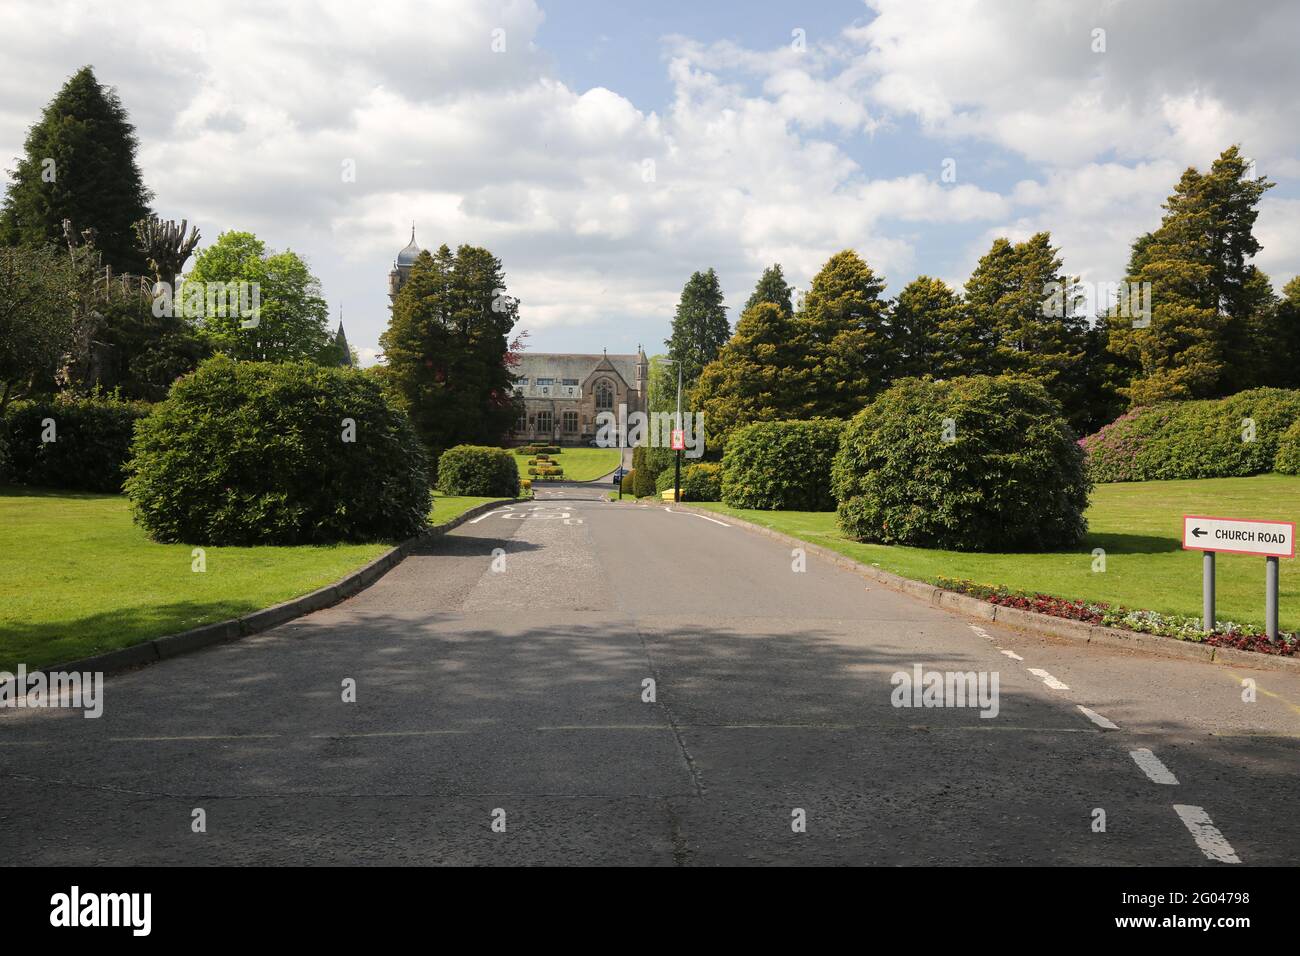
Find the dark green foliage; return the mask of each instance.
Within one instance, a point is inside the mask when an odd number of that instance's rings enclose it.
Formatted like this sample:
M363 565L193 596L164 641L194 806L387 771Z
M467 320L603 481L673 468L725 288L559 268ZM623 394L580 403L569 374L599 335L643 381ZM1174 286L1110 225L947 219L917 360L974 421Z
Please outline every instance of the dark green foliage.
M1098 482L1234 477L1265 473L1274 470L1284 433L1300 419L1300 391L1262 388L1245 391L1224 399L1169 402L1131 411L1082 441L1091 479Z
M562 449L557 446L535 445L527 445L515 449L515 454L532 456L543 455L556 455L562 453Z
M683 467L682 473L681 488L683 499L687 501L721 501L722 466L720 463L700 462Z
M394 303L391 321L380 340L387 360L386 380L392 394L411 417L417 431L434 457L457 443L498 444L506 437L522 409L514 397L508 336L518 317L518 300L503 294L506 284L501 262L484 248L462 245L454 253L444 244L433 254L421 252Z
M144 186L135 157L137 142L134 129L115 91L98 83L89 65L71 76L28 132L23 154L12 174L0 216L0 244L64 244L62 220L69 219L77 232L92 228L96 231L95 246L116 273L147 274L145 258L137 248L133 225L148 215L149 192Z
M739 429L731 435L722 464L721 498L731 507L770 510L830 511L836 507L831 491L831 468L845 423L839 420L821 419L808 421L759 422Z
M1300 475L1300 419L1296 420L1283 434L1280 440L1274 462L1274 470L1285 474Z
M639 498L649 496L653 496L656 492L656 482L657 474L648 467L647 460L649 449L645 446L635 446L632 455L634 479L632 487L634 495Z
M895 365L882 296L886 284L855 251L844 250L832 256L814 278L797 317L800 347L805 354L807 375L804 381L807 392L804 401L811 415L845 419L860 410L867 400L885 386L889 369Z
M977 376L939 382L910 378L891 387L848 424L834 466L834 487L841 530L855 540L960 550L1034 550L1075 545L1086 531L1085 511L1090 487L1081 450L1058 405L1038 382L1018 378Z
M129 459L135 423L149 414L148 405L99 396L79 398L65 392L50 402L21 403L10 408L5 421L11 457L11 480L20 484L111 493L120 493L125 476L124 465ZM54 441L42 442L46 419L53 419Z
M0 426L0 483L4 483L8 480L10 463L9 459L7 429Z
M624 473L620 481L620 487L622 495L634 495L635 469L630 469Z
M154 402L161 401L177 378L194 370L201 361L212 353L211 347L183 317L154 316L151 301L146 297L118 289L97 307L103 319L95 334L99 354L96 381L107 389L116 390L126 397Z
M683 289L672 324L672 335L665 342L669 350L669 357L682 363L683 388L688 389L693 386L704 366L715 359L731 334L719 280L712 267L707 272L697 272L692 275Z
M138 427L126 489L135 506L136 518L157 541L221 545L291 544L403 539L426 528L430 509L429 462L406 416L386 400L375 380L357 370L325 367L306 361L287 363L237 362L221 354L204 362L194 373L177 381L166 399ZM347 441L347 418L355 424L354 441Z
M443 495L458 495L514 498L519 496L519 476L513 457L506 449L489 446L460 445L446 450L438 460L438 488ZM539 474L539 468L528 468L529 474L535 476Z
M776 306L787 315L793 314L792 287L785 281L781 265L777 263L765 269L756 286L755 290L747 301L743 311L747 311L762 303L769 303Z

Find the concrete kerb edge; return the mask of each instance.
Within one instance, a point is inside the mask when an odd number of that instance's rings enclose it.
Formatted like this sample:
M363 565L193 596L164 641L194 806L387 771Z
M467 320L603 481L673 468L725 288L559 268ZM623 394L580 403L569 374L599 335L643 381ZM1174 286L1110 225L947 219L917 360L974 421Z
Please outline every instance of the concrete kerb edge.
M1214 646L1102 626L994 604L972 596L946 590L925 582L907 578L855 560L830 549L728 514L677 503L672 508L714 517L723 517L746 530L802 548L841 568L931 604L967 616L994 621L1023 631L1132 650L1141 650L1166 656L1263 669L1300 671L1300 659L1290 658Z
M434 527L397 545L364 566L351 572L332 584L294 599L235 618L156 638L123 648L65 663L43 667L29 672L101 672L107 674L133 669L261 632L307 614L326 608L367 588L398 564L417 547L450 531L476 516L501 506L520 503L532 499L514 498L489 502L473 507L450 521Z

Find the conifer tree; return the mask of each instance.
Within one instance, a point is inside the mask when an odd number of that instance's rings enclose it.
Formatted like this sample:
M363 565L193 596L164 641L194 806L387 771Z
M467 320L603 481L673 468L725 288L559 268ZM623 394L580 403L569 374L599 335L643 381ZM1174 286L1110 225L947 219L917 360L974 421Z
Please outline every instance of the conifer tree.
M693 387L703 367L715 359L731 333L718 277L713 268L703 272L697 272L692 275L683 288L672 324L672 334L665 342L671 359L681 362L684 388Z

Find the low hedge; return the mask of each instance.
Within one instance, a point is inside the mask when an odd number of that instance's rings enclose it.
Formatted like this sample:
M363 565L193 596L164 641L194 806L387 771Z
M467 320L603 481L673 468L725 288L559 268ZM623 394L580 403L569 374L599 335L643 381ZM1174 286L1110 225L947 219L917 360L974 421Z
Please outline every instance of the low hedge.
M1274 470L1285 474L1300 475L1300 418L1283 433L1279 443L1278 450L1274 460Z
M444 452L438 461L438 487L442 494L451 496L518 497L520 488L518 470L510 453L504 449L490 446L458 445ZM536 469L529 469L531 475Z
M126 476L125 465L129 458L136 423L148 415L150 406L142 402L129 402L101 396L79 397L61 395L51 402L25 402L9 408L5 420L8 442L10 479L18 484L119 494ZM47 418L53 422L53 441L44 441Z
M167 397L137 427L126 490L133 503L137 520L157 541L220 545L303 544L404 539L427 527L430 508L428 457L406 414L386 400L377 381L360 370L321 366L309 361L282 363L239 361L219 354L174 383Z
M527 470L530 477L541 478L541 479L550 480L558 479L563 477L563 468L558 466L554 467L546 467L531 467Z
M1252 476L1274 470L1284 435L1300 418L1300 390L1263 388L1244 391L1222 399L1172 402L1132 410L1083 440L1090 477L1095 481L1108 482Z
M1081 449L1060 408L1040 383L1022 378L975 376L937 382L927 379L907 379L895 384L855 417L846 429L834 465L834 490L839 501L838 520L842 533L855 540L967 551L1037 550L1075 545L1086 531L1085 511L1090 490Z
M831 511L836 505L831 486L831 466L846 423L833 419L818 419L807 421L780 421L755 423L732 431L722 463L721 498L730 507L767 510Z
M683 467L681 488L684 499L688 501L721 501L723 468L720 463L704 462Z
M531 456L560 454L562 450L559 446L539 445L526 445L515 449L515 454Z

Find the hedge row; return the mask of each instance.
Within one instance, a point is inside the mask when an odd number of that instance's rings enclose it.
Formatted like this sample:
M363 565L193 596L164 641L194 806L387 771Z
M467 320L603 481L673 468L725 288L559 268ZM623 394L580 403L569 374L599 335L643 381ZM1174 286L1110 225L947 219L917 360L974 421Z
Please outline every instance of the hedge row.
M829 419L806 421L783 421L755 423L736 430L729 437L722 465L721 498L730 507L771 510L831 511L836 506L831 487L831 465L838 448L845 422Z
M120 493L126 474L124 467L129 458L136 423L149 414L149 405L141 402L129 402L100 396L81 398L60 395L54 402L24 402L10 408L5 417L9 464L9 479L19 484L108 493Z
M459 445L445 451L438 461L438 490L445 495L518 498L520 488L518 470L510 453L504 449L489 446ZM538 469L529 469L530 474L535 474Z
M518 455L536 456L540 454L549 455L558 454L562 453L562 449L558 446L544 445L527 445L516 448L514 453Z
M1296 420L1282 436L1274 462L1274 467L1276 471L1287 474L1300 475L1300 419Z
M1168 403L1132 410L1082 441L1090 477L1097 482L1111 482L1248 476L1296 466L1290 464L1300 452L1282 451L1292 447L1283 439L1300 419L1300 390L1254 389L1221 399Z

